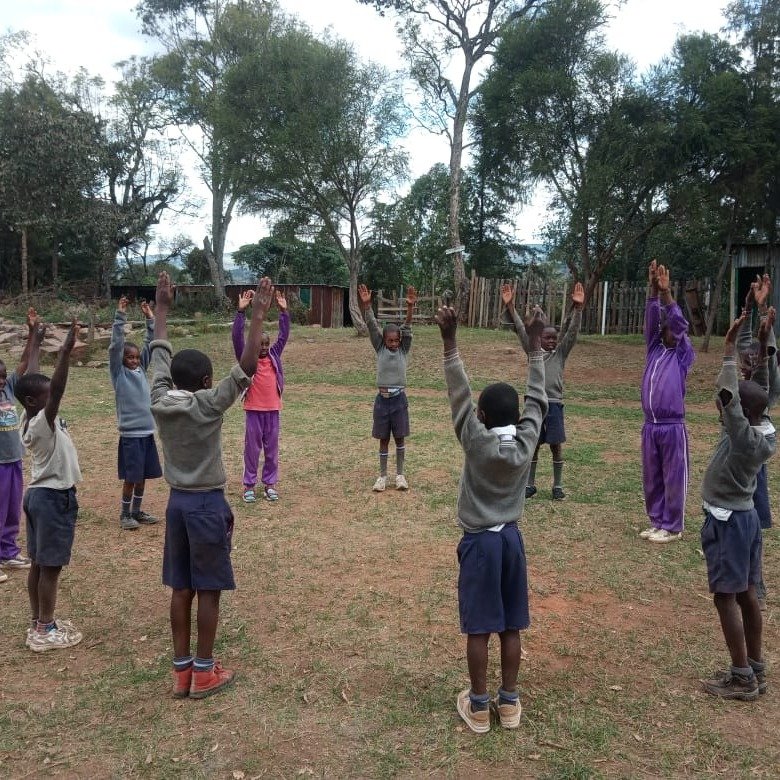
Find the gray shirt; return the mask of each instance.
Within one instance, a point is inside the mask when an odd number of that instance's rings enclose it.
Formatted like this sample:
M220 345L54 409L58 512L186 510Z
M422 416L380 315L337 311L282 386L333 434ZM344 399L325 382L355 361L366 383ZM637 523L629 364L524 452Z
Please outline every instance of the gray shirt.
M542 423L548 407L544 386L544 363L541 352L530 355L528 380L524 408L513 439L507 441L485 426L478 418L464 366L457 351L444 357L444 369L455 432L464 452L464 463L459 485L457 509L458 524L467 532L478 532L503 523L518 521L522 516L525 500L525 489L531 462L538 440Z
M151 389L152 413L157 424L164 457L164 477L172 488L185 491L205 491L224 488L227 477L222 459L221 430L224 413L250 385L251 380L238 365L234 366L229 375L212 388L192 392L175 389L170 372L172 349L169 341L155 340L151 344L153 380Z
M14 370L7 378L5 386L0 392L0 464L14 463L21 460L23 456L23 449L20 434L20 422L16 406L14 393L18 376Z
M82 479L76 450L69 434L64 420L58 416L53 425L49 425L44 409L28 420L26 410L21 415L22 442L30 455L30 474L29 488L49 488L59 490L69 489Z
M377 387L398 387L402 388L406 386L407 357L411 347L412 339L411 327L405 324L400 325L401 337L399 350L391 351L385 346L382 332L370 306L365 313L365 318L371 342L377 354Z

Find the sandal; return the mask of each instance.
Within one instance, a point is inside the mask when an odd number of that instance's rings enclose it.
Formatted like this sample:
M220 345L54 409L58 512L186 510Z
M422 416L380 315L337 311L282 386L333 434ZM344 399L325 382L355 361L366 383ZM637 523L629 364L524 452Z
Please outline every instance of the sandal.
M252 503L256 501L256 497L255 490L251 488L249 488L244 491L243 496L243 501L247 503Z
M271 486L267 486L264 491L266 500L274 502L279 500L279 495L277 491Z

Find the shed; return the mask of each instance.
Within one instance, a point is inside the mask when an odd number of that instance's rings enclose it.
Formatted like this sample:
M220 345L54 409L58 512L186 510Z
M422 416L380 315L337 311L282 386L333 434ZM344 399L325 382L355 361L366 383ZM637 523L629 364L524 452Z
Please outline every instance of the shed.
M756 275L769 274L773 284L771 305L780 311L780 246L771 245L767 242L746 242L732 245L730 317L732 321L741 308L747 294L751 282L755 280Z

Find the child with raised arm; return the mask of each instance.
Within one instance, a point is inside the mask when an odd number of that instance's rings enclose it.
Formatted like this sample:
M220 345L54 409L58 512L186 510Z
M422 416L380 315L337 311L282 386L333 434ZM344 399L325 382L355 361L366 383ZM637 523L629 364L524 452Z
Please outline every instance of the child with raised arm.
M30 481L22 503L26 518L27 548L31 563L27 584L32 620L25 644L34 652L72 647L82 641L83 635L70 621L55 621L55 610L60 572L70 561L78 509L75 485L82 479L76 451L64 421L59 415L59 408L67 384L70 356L75 344L78 328L75 318L59 351L57 363L51 379L42 374L26 372L16 383L15 394L24 409L20 422L22 442L30 457Z
M585 297L583 285L578 282L574 287L571 298L572 309L559 334L554 326L545 325L540 341L545 363L545 388L550 406L542 426L540 438L533 456L525 494L528 499L537 493L535 480L540 445L547 443L550 447L553 465L553 483L551 496L553 500L563 500L565 496L562 480L564 463L563 446L566 440L564 423L563 378L565 363L579 333ZM504 284L501 291L502 299L512 320L521 345L526 354L530 354L528 336L524 322L515 309L514 302L515 291L511 285Z
M277 290L275 296L279 314L279 329L277 338L271 347L268 333L262 335L257 361L257 367L243 404L246 415L244 449L243 500L249 504L256 500L255 489L260 452L265 454L261 478L264 488L264 497L269 501L277 501L279 497L276 487L279 475L278 456L284 375L281 357L289 336L290 320L286 299L282 292ZM245 346L244 339L245 313L253 298L254 292L248 289L239 296L237 312L232 326L232 341L236 359L240 359Z
M455 703L462 720L476 733L486 733L490 727L490 697L487 686L488 648L490 633L498 633L501 647L501 685L493 703L503 728L518 728L521 711L517 682L521 652L520 631L530 626L525 550L518 523L523 513L526 480L547 407L544 376L545 362L540 347L544 323L538 311L526 329L529 351L529 370L524 409L521 417L518 393L510 384L498 383L484 387L475 409L469 384L456 344L457 314L451 306L438 309L435 320L440 327L444 352L444 369L455 432L465 455L459 487L456 519L464 532L458 546L459 575L458 594L461 633L467 634L466 653L471 687L460 692Z
M225 668L212 657L218 620L221 591L234 589L235 585L230 555L233 524L233 515L224 495L226 475L222 457L221 431L224 413L250 385L257 363L264 319L271 302L273 288L269 279L262 279L256 291L248 339L239 362L227 377L214 386L212 364L207 355L195 349L181 350L174 355L167 339L167 316L173 300L173 289L168 274L163 272L158 278L155 314L155 339L151 345L153 377L152 392L152 412L157 423L164 456L164 477L171 488L166 511L166 527L162 579L164 584L172 588L170 619L173 638L173 697L200 699L217 692L234 682L234 672ZM192 603L197 595L197 641L195 658L190 653Z
M754 700L767 689L766 673L762 650L762 617L756 594L756 585L761 577L762 540L759 518L753 504L757 471L774 453L776 445L762 432L762 418L768 399L766 391L753 381L738 382L736 354L737 335L747 315L744 311L731 327L725 338L723 365L717 381L716 402L721 414L723 431L703 478L701 490L705 520L701 530L701 543L707 565L708 581L731 660L730 669L702 682L707 693L727 699Z
M16 407L15 388L18 381L28 370L32 373L37 372L39 349L45 330L40 324L34 309L29 307L27 317L28 334L24 349L16 368L9 376L5 363L0 359L0 568L11 569L30 569L30 560L22 555L17 540L21 521L23 488L23 450L19 430L19 420ZM7 581L8 575L0 570L0 582Z
M140 524L153 524L158 520L141 509L146 480L162 477L162 471L154 438L154 420L151 413L151 397L146 372L150 359L150 345L154 332L154 317L149 303L141 302L141 308L146 320L146 333L141 350L136 344L126 341L124 329L127 319L128 299L123 295L119 300L114 320L109 348L109 372L114 389L119 432L118 455L118 478L123 481L119 522L121 530L137 530Z
M396 472L395 487L399 490L408 490L408 481L404 475L405 439L409 434L408 402L405 391L407 362L412 340L411 326L417 295L415 288L410 285L407 290L405 319L400 327L393 323L387 323L381 331L371 308L371 292L361 283L357 288L361 309L365 317L372 345L377 353L377 380L378 392L374 403L372 437L379 440L380 474L373 486L374 491L381 492L386 489L390 436L394 437L396 449Z
M643 486L646 510L651 525L639 533L640 537L654 543L665 543L680 539L682 534L689 476L688 437L685 421L685 395L687 374L696 357L688 335L688 324L676 302L671 298L669 270L653 261L649 265L649 290L646 306L644 329L646 344L646 362L641 388L641 399L644 417L641 439Z

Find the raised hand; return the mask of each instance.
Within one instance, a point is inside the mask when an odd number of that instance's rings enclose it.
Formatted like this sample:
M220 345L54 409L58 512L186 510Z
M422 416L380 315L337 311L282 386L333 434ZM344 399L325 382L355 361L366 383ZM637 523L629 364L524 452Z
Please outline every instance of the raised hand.
M758 341L765 345L774 326L776 317L776 311L774 307L769 307L766 316L761 320L758 331Z
M158 311L161 307L168 311L172 305L176 286L171 283L170 275L164 271L159 274L156 290L156 307Z
M263 277L259 282L255 291L252 299L257 305L263 315L269 310L273 297L274 291L274 287L269 277Z
M39 321L38 316L36 311L33 307L29 307L27 311L26 323L28 327L28 331L33 332L36 326Z
M574 307L580 309L584 306L585 298L585 293L583 285L578 281L574 286L571 298L573 303Z
M657 262L654 258L649 265L648 270L648 279L652 294L657 296L658 288Z
M280 290L276 290L275 295L276 305L280 311L287 311L288 305L284 293Z
M670 290L670 277L669 270L663 265L659 265L657 268L657 287L660 292L666 292Z
M417 290L412 286L407 287L407 294L406 299L407 307L414 307L418 299Z
M760 308L765 307L770 295L772 287L770 278L768 274L764 274L760 279L757 275L757 281L751 284L756 304Z
M129 302L128 298L124 295L122 295L119 300L117 304L117 310L122 313L126 314Z
M253 290L245 290L239 294L238 301L238 311L245 311L251 303L255 293Z
M442 306L436 312L434 319L440 329L442 339L445 343L454 341L457 329L457 314L454 308L449 306Z
M501 298L504 305L508 308L514 308L515 287L507 283L501 285Z
M371 304L371 298L372 292L363 284L359 284L357 288L358 296L362 311L365 311Z
M36 317L36 322L31 332L31 335L35 344L39 346L42 344L46 334L47 326L46 324L42 322Z
M71 353L75 345L76 338L79 328L75 315L71 321L70 327L65 339L60 349L60 353L67 355Z
M150 305L147 301L144 300L140 302L140 308L146 319L153 319L154 315L153 311Z
M529 341L529 351L533 352L541 349L541 336L543 331L547 324L545 316L541 308L537 306L533 310L530 320L526 325L526 330Z
M735 346L738 334L747 316L747 313L743 311L741 315L737 318L734 321L726 334L724 342L724 355L734 355Z

